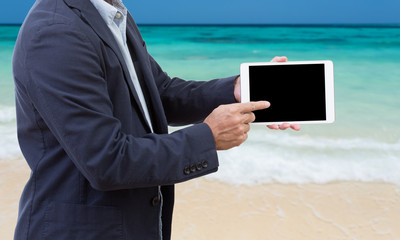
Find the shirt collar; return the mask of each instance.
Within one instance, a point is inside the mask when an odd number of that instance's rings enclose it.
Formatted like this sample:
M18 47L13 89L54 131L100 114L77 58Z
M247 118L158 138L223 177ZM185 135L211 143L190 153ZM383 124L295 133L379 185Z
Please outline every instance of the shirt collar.
M114 5L112 5L108 3L103 0L90 0L95 7L99 12L102 17L106 23L108 25L112 24L112 22L116 19L117 13L122 14L123 19L126 19L127 13L127 9L124 5L121 0L112 0L113 4Z

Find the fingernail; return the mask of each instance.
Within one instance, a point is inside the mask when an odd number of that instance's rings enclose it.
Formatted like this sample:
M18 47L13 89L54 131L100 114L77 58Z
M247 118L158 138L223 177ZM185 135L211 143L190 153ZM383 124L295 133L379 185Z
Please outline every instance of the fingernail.
M265 101L265 104L267 108L270 107L271 104L269 103L271 102Z

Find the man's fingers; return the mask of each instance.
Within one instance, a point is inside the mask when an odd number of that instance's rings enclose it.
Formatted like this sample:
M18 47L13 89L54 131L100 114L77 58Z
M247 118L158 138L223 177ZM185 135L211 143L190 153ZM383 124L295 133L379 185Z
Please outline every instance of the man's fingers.
M255 114L252 112L248 112L250 113L245 113L246 117L246 121L245 119L244 123L250 123L255 121Z
M255 114L253 112L250 112L246 113L241 113L241 118L240 116L241 121L240 122L244 124L247 124L253 122L255 119Z
M292 123L291 128L296 131L300 131L301 127L299 124L293 124Z
M288 123L284 123L280 125L279 126L280 131L281 130L285 130L290 127L290 124Z
M268 128L274 130L278 130L279 128L280 127L276 124L272 124L274 125L267 125Z
M268 128L274 130L285 130L290 127L291 128L296 131L299 131L301 128L302 127L298 124L291 124L285 123L281 125L275 124L271 125L267 125Z
M275 57L270 61L273 62L287 62L288 58L287 60L287 57L283 56L281 57L277 56Z
M239 108L237 108L239 112L244 113L253 112L253 111L265 109L269 107L270 105L271 104L267 101L259 101L257 102L253 102L241 103L236 106Z
M250 130L250 125L248 124L244 124L243 129L243 133L245 133L245 134L249 132Z

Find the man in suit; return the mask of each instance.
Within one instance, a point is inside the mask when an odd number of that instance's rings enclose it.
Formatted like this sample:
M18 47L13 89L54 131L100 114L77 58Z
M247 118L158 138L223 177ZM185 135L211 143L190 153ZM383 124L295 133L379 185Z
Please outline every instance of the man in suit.
M169 77L148 53L145 44L133 19L119 0L48 0L37 0L22 26L15 48L13 61L17 114L18 136L21 149L32 171L30 178L21 197L18 221L14 239L80 239L84 240L97 239L170 239L175 184L217 171L218 166L217 151L231 148L239 145L246 140L250 122L254 121L254 110L268 108L269 102L235 103L240 100L240 80L237 76L205 82L191 82ZM195 124L168 135L167 125ZM285 129L291 126L286 125L269 127ZM275 60L285 61L284 57Z

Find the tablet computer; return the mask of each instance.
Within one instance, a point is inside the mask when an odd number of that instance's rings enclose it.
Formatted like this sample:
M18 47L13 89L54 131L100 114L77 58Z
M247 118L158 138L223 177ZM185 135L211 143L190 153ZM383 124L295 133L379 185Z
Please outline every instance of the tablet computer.
M256 119L254 124L270 124L295 123L304 124L331 123L335 121L334 94L334 82L333 63L330 61L300 61L296 62L278 62L256 63L244 63L240 65L241 83L241 101L244 102L265 100L270 102L271 106L264 110L255 111Z

